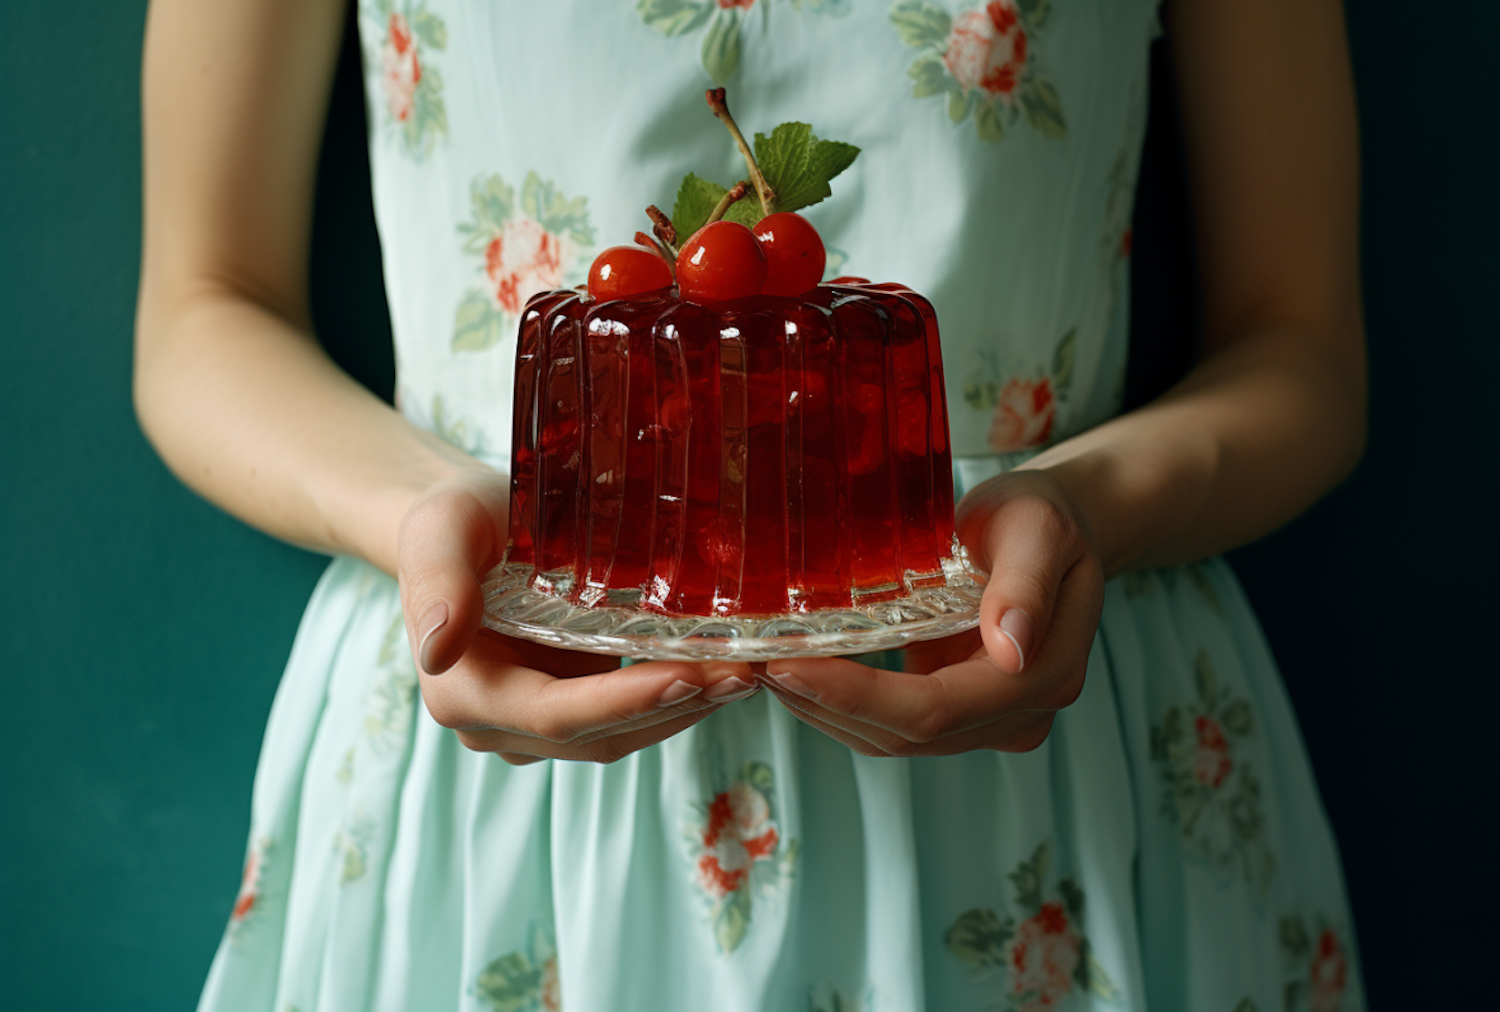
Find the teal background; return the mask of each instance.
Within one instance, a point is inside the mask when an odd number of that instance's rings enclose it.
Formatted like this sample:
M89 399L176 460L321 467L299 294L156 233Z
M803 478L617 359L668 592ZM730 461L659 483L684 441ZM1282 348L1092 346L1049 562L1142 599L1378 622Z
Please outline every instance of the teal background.
M140 221L138 72L145 3L92 0L65 5L9 4L0 53L10 92L0 153L0 526L5 533L0 609L10 704L0 709L6 776L0 784L0 1007L8 1009L190 1009L237 890L254 765L270 700L320 559L266 539L193 497L159 463L136 427L128 388ZM1366 0L1350 10L1366 154L1365 245L1373 399L1370 449L1357 475L1302 519L1232 558L1260 612L1293 694L1344 853L1374 1008L1430 1007L1436 987L1451 1008L1492 998L1485 915L1494 907L1493 841L1478 830L1492 802L1495 651L1484 639L1496 607L1493 389L1500 367L1491 303L1496 286L1496 124L1485 71L1500 12L1477 3L1446 5L1416 46L1408 6ZM337 357L374 390L389 392L391 365L365 171L357 73L342 68L321 174L313 272L319 330ZM1166 383L1191 341L1190 284L1168 102L1158 98L1137 219L1137 395Z

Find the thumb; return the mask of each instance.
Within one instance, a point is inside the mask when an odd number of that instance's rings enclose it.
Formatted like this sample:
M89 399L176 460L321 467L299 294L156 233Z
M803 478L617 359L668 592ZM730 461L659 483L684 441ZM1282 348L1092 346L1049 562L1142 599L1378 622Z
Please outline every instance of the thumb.
M504 501L484 490L449 488L434 490L413 506L403 521L398 537L398 571L403 611L413 655L421 671L438 675L452 667L466 652L479 629L483 610L481 579L501 560L506 534Z
M1031 667L1051 624L1060 584L1078 555L1076 526L1059 506L1041 495L1023 494L996 502L983 527L972 532L971 541L991 573L980 602L980 631L988 656L1003 670L1014 675Z

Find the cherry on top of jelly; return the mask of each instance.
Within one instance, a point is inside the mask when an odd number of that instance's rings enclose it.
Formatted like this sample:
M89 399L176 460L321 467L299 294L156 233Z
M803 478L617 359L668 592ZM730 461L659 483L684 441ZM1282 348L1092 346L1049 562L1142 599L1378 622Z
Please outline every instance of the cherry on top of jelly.
M634 246L615 246L606 249L597 256L591 267L587 285L590 295L602 301L625 298L669 288L673 282L671 267L658 255Z
M676 262L677 281L683 299L692 301L727 302L761 293L767 274L767 261L760 242L749 228L736 222L720 219L699 229L683 246Z
M812 289L822 278L826 263L825 248L815 228L803 217L792 212L780 212L766 216L753 226L752 231L761 244L767 261L767 276L761 292L768 295L798 296Z

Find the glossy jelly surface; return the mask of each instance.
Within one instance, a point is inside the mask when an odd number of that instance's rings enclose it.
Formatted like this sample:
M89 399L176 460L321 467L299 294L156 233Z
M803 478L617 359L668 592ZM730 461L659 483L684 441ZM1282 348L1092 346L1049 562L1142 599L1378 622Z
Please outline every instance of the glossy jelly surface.
M671 291L601 303L569 290L538 294L524 312L517 354L509 563L532 565L531 587L584 606L614 604L679 615L753 616L804 613L899 598L918 588L940 584L953 542L953 497L946 407L936 317L927 301L900 285L821 284L801 297L756 296L710 307L681 301Z

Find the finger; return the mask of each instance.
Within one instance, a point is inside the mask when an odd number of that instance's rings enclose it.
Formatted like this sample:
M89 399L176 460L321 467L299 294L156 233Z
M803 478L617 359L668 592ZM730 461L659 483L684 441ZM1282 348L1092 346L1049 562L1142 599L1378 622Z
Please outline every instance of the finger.
M903 670L909 673L928 674L939 669L972 657L984 647L979 629L975 628L955 635L913 643L903 649Z
M990 722L1007 712L1034 708L1032 680L1022 680L1001 670L985 653L926 675L879 670L842 658L777 660L768 664L766 677L780 688L828 711L825 719L847 728L857 724L873 725L910 742L927 742Z
M870 756L887 756L892 753L865 737L854 733L822 719L815 704L810 704L805 700L782 691L771 684L767 687L788 712L798 719L856 752Z
M723 663L704 666L672 661L650 662L581 677L558 678L520 663L522 648L508 638L481 636L474 639L471 649L451 673L459 677L427 678L422 682L424 698L435 720L452 729L498 729L561 743L655 714L704 689L713 680L740 674L749 683L749 666Z
M902 757L954 755L979 749L1013 752L1033 751L1046 739L1055 717L1055 712L1038 710L1016 711L990 723L923 742L911 741L872 725L859 723L800 698L773 688L773 692L784 706L799 719L862 754Z
M509 732L492 730L460 731L457 736L464 745L474 751L494 752L514 763L513 756L519 756L521 765L543 758L571 761L583 761L608 764L668 739L705 719L715 711L717 706L682 715L646 728L600 738L587 742L557 742L520 736Z
M403 610L414 658L422 672L438 675L452 667L468 648L480 626L483 607L481 579L499 561L505 547L507 499L503 476L495 475L493 480L465 473L426 496L405 516L398 537L398 562Z
M990 573L980 604L980 632L990 657L1005 671L1016 674L1030 666L1050 626L1057 589L1066 571L1082 556L1085 546L1075 521L1057 502L1038 494L1013 492L1014 481L1010 486L995 485L990 491L993 509L985 510L985 494L965 501L965 520L970 528L983 516L982 530L966 532L977 541Z

